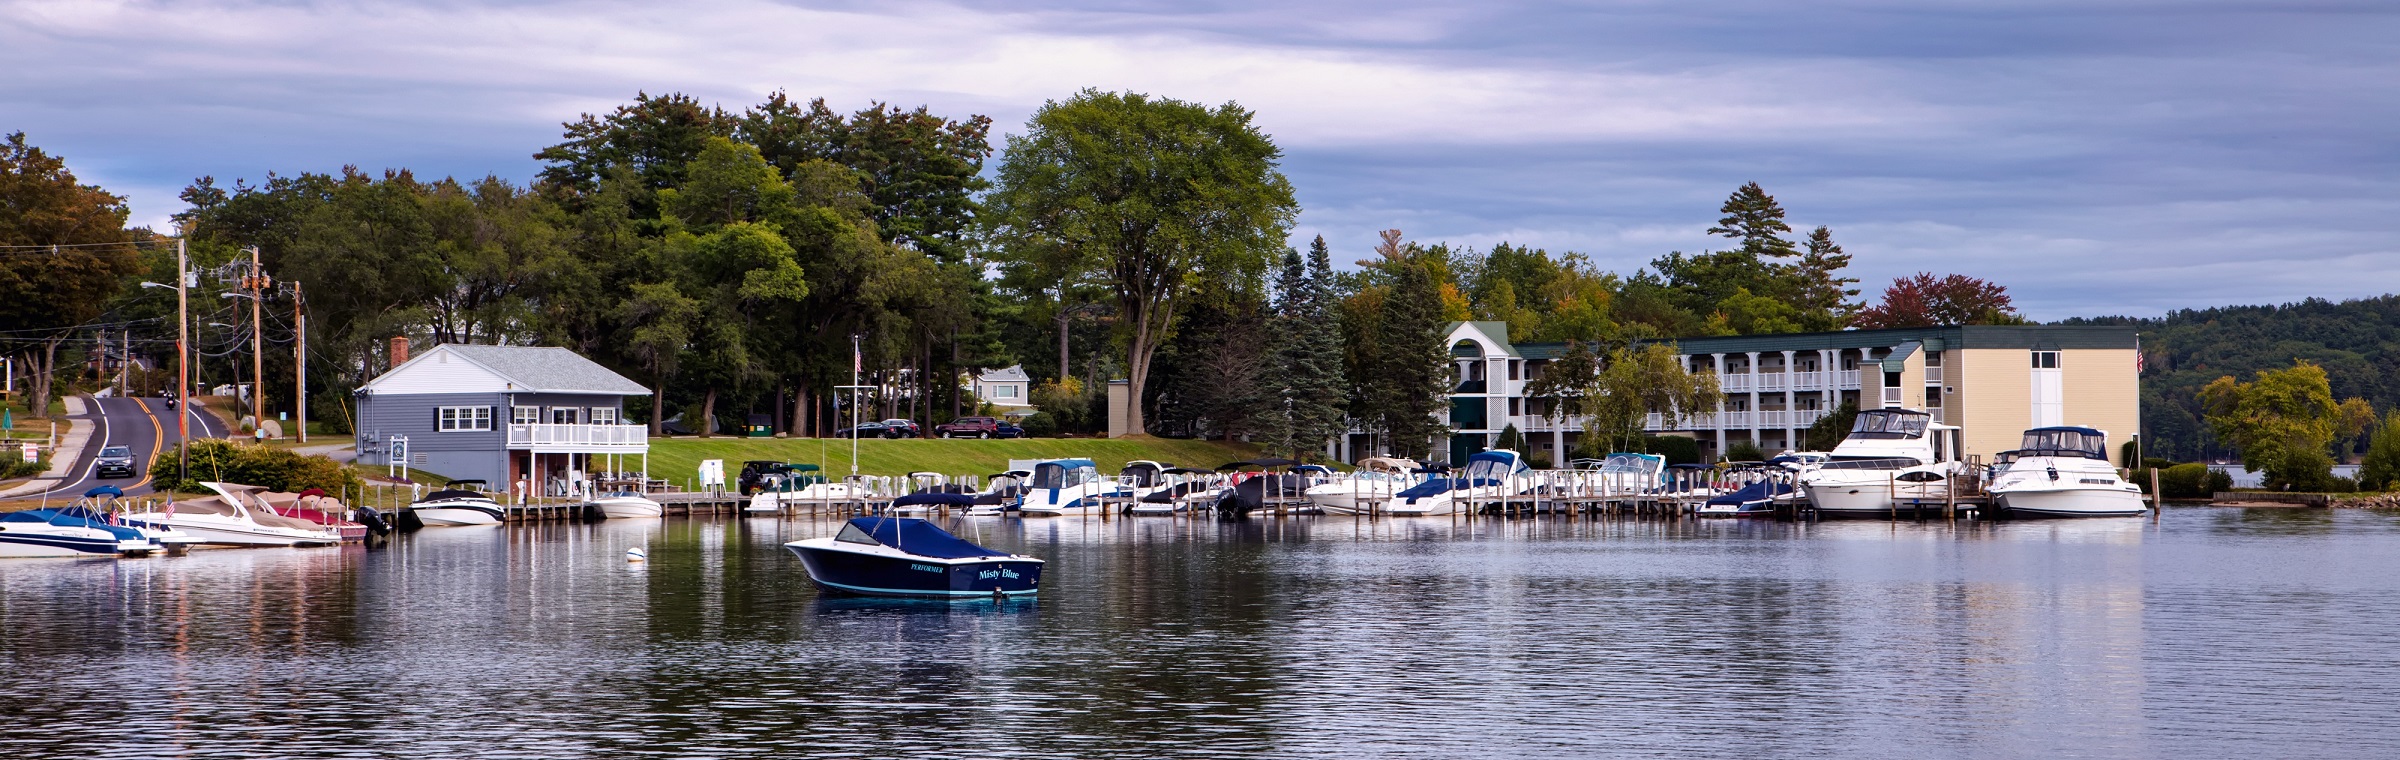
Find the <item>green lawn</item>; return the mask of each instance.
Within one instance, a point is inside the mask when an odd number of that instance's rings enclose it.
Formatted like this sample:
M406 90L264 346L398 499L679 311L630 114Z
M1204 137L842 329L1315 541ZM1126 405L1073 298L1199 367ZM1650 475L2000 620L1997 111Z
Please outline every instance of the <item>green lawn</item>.
M1092 458L1104 473L1113 473L1129 460L1149 459L1177 465L1211 468L1224 463L1259 457L1257 448L1247 444L1226 444L1209 441L1157 439L1009 439L1005 440L867 439L858 442L862 475L898 475L919 471L985 476L1005 470L1010 459ZM719 437L715 438L655 438L650 441L649 470L653 477L667 478L679 483L696 476L698 464L703 459L723 459L730 479L747 459L820 464L829 475L837 477L850 473L850 442L846 439L764 439Z

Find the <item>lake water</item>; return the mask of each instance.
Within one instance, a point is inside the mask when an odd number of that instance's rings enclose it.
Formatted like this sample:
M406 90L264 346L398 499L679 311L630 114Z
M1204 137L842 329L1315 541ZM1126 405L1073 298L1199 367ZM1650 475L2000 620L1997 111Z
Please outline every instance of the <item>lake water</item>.
M838 522L709 518L425 531L376 548L204 551L173 559L0 561L0 757L1460 757L2400 757L2400 516L2375 512L2171 508L2162 519L1955 524L1287 519L1228 525L1167 519L967 521L963 535L1051 560L1040 598L1003 604L842 600L820 597L780 542L832 533ZM624 561L629 546L647 546L647 564Z

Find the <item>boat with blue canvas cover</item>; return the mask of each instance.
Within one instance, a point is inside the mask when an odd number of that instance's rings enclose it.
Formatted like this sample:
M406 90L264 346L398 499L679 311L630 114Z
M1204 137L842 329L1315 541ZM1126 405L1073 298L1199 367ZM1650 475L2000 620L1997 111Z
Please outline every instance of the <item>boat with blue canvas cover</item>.
M1520 478L1530 467L1516 451L1502 449L1490 449L1470 456L1464 470L1453 478L1430 478L1414 487L1401 491L1384 508L1385 513L1396 516L1445 515L1466 512L1490 499L1519 495L1531 487L1531 483Z
M1779 504L1789 502L1796 490L1791 473L1781 469L1781 465L1749 464L1736 467L1729 475L1729 479L1745 483L1729 492L1709 498L1694 512L1701 517L1773 517Z
M1131 499L1133 490L1114 478L1102 476L1093 460L1081 458L1045 460L1034 465L1028 487L1021 500L1020 513L1026 516L1092 516L1106 513L1111 499Z
M785 543L784 547L801 559L813 583L831 593L871 596L966 599L1036 594L1045 560L983 547L960 538L921 518L874 516L849 519L837 535Z

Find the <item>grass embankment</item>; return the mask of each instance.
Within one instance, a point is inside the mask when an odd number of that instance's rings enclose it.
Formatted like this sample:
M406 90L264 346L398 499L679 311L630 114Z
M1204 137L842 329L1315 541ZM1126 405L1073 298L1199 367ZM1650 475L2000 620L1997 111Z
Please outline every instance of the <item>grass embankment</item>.
M1255 446L1207 441L1163 439L988 439L869 439L858 441L861 474L898 475L920 471L982 476L1003 471L1011 459L1091 458L1104 473L1113 473L1129 460L1145 459L1204 468L1260 456ZM728 478L737 474L743 460L767 460L819 464L831 476L847 475L850 467L849 439L768 439L720 437L651 439L649 473L679 482L696 476L700 460L724 459Z

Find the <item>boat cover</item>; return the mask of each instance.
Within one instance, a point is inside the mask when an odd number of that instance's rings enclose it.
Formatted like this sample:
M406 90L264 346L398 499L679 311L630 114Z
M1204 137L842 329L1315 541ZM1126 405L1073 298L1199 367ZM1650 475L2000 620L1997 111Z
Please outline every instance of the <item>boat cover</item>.
M491 496L481 492L466 490L446 489L433 492L415 502L420 504L441 501L460 499L468 499L491 500Z
M1453 482L1447 478L1429 478L1424 481L1399 492L1396 497L1406 499L1413 499L1431 496L1446 492L1452 489Z
M59 527L74 527L98 529L108 533L120 540L139 540L144 537L136 530L109 524L101 519L87 516L88 512L72 514L50 509L36 509L0 514L0 522L17 523L41 523Z
M1791 493L1792 489L1788 485L1770 480L1753 481L1735 492L1710 498L1705 504L1712 505L1731 505L1736 506L1763 501Z
M975 505L975 495L968 493L927 491L903 495L893 500L892 507L923 506L967 507Z
M985 548L955 536L923 519L903 517L857 517L849 520L847 524L860 530L879 543L914 555L947 559L1009 556L1008 552Z

